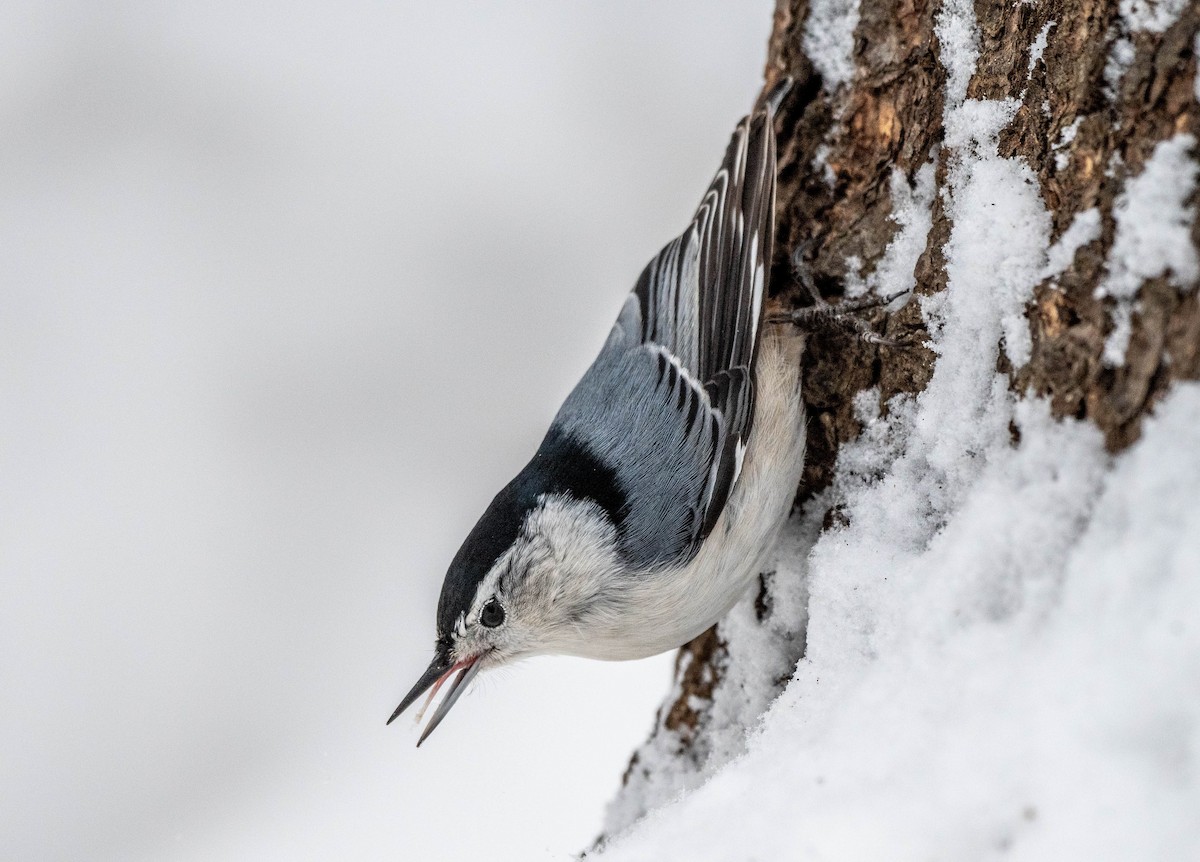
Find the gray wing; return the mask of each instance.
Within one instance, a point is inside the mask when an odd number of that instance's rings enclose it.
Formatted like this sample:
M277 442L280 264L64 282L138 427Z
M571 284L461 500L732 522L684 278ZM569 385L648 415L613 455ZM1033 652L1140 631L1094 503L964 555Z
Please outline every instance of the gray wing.
M642 569L677 564L691 558L716 522L737 479L753 416L754 396L753 369L772 252L776 171L773 113L787 91L787 83L771 93L762 109L738 123L723 162L688 228L649 263L627 301L602 352L559 411L554 427L586 446L615 476L626 500L617 521L621 548L629 563Z

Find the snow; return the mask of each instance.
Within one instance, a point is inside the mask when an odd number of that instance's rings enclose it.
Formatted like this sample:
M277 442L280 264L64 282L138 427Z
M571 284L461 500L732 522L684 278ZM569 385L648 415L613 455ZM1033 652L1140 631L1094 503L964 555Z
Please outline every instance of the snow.
M993 453L996 459L975 476L969 499L940 531L894 499L904 491L886 478L850 488L851 526L818 543L812 555L809 654L750 742L749 753L684 802L660 810L600 858L612 860L675 858L736 859L893 859L963 858L1161 860L1192 859L1200 848L1196 760L1200 747L1200 633L1194 612L1200 602L1200 506L1191 491L1200 479L1200 387L1187 383L1165 402L1140 443L1109 467L1096 432L1078 423L1053 423L1036 403L1016 411L1024 442ZM876 451L889 434L906 433L903 422L873 431L865 446ZM854 526L859 516L884 519Z
M982 289L971 270L959 269L939 307L938 363L928 388L915 397L897 396L879 416L876 393L865 393L858 405L868 422L860 439L842 448L834 484L812 508L837 504L844 517L810 546L812 511L792 522L782 556L807 577L807 650L784 694L771 705L740 756L684 799L665 805L608 846L601 859L879 859L980 858L1195 859L1200 846L1200 673L1200 497L1200 384L1179 384L1147 423L1141 441L1115 459L1105 453L1099 431L1085 422L1053 420L1044 402L1017 400L1002 375L979 373L988 364L969 355L1002 334L1005 298ZM972 342L960 330L988 337Z
M1200 517L1200 383L1178 383L1157 406L1137 443L1116 457L1106 452L1100 431L1086 421L1053 419L1045 400L1020 396L996 369L1000 350L1017 366L1030 356L1026 307L1037 284L1068 269L1079 249L1100 236L1099 211L1080 212L1055 243L1036 179L1024 161L999 157L996 136L1015 113L1015 102L965 99L978 47L970 3L951 0L937 21L949 79L945 118L948 171L944 202L953 227L945 248L948 288L920 302L937 360L925 391L881 404L878 391L861 392L854 404L863 433L840 450L833 483L790 521L775 558L771 612L759 623L750 595L718 629L728 646L701 750L678 757L679 738L661 730L639 753L642 766L608 812L606 846L592 860L890 859L1166 860L1200 857ZM1197 277L1185 201L1194 189L1193 141L1182 135L1159 145L1143 173L1129 182L1114 212L1118 234L1110 264L1111 294L1128 303L1144 278L1167 274L1182 288ZM893 177L894 264L879 265L867 279L880 292L910 284L909 260L928 235L933 170L912 186ZM782 694L771 702L771 676L800 649L804 652Z
M831 91L853 79L855 69L854 58L854 33L859 21L860 9L859 0L812 0L804 29L803 43L806 54L822 77L824 86Z
M894 169L890 179L892 206L891 218L899 227L867 282L868 289L882 295L915 287L915 267L926 245L927 236L932 225L932 207L935 191L935 163L931 161L921 167L914 178L915 182L910 186L902 171Z
M975 24L974 6L971 0L946 0L937 18L935 30L940 46L940 57L948 75L946 87L947 109L962 103L965 99L970 80L974 72L979 53L979 40Z
M1056 278L1064 272L1072 265L1076 252L1084 246L1100 238L1101 232L1101 221L1099 211L1093 207L1076 215L1067 229L1048 250L1046 264L1040 276L1042 278Z
M1140 174L1128 180L1114 207L1116 233L1108 261L1108 275L1097 289L1097 297L1113 297L1117 302L1113 315L1116 326L1105 344L1105 360L1114 365L1122 364L1131 329L1131 320L1139 289L1146 280L1166 276L1172 285L1181 290L1193 290L1200 275L1200 259L1190 239L1190 230L1196 211L1186 203L1196 189L1198 167L1191 155L1197 140L1189 134L1181 134L1158 143Z
M1175 23L1186 6L1187 0L1119 0L1120 22L1110 32L1115 38L1111 47L1104 71L1107 95L1111 99L1115 99L1119 91L1120 82L1136 55L1136 47L1131 37L1142 32L1161 34Z
M1136 52L1133 42L1125 36L1120 36L1114 40L1109 52L1104 70L1104 76L1106 87L1106 94L1110 100L1116 100L1121 80L1135 58Z
M1062 171L1068 166L1070 159L1070 146L1076 137L1083 118L1079 116L1067 126L1062 129L1058 139L1053 146L1055 165L1057 170Z
M1132 300L1145 280L1165 275L1179 288L1193 288L1200 273L1200 261L1190 241L1190 228L1196 213L1186 202L1196 188L1197 166L1191 155L1197 140L1189 134L1181 134L1158 143L1140 174L1128 181L1114 208L1116 235L1108 263L1109 273L1101 289L1103 295Z
M1187 0L1120 0L1119 9L1123 21L1128 32L1141 32L1162 33L1176 22L1185 7Z
M831 188L835 186L837 179L832 167L828 162L828 158L831 152L831 147L826 143L822 143L817 147L812 160L812 166L821 176L826 185Z
M892 204L891 219L899 228L870 274L863 276L864 262L858 255L848 255L844 261L845 270L842 279L843 290L846 297L853 299L872 293L879 295L911 290L915 285L915 266L926 245L926 239L932 223L932 203L935 192L934 165L932 160L917 171L913 185L909 184L902 170L893 169L889 182ZM880 285L888 285L887 291Z
M995 368L995 348L1042 268L1056 268L1097 226L1096 216L1083 214L1046 256L1046 219L1019 163L997 158L989 145L1006 106L965 103L964 123L947 142L976 150L953 168L948 290L924 304L939 357L930 386L916 397L896 397L881 416L876 392L859 396L863 435L841 451L834 485L789 525L776 574L776 607L794 627L806 624L807 651L788 686L747 740L736 717L757 714L761 693L745 683L778 657L776 622L756 625L749 600L721 628L731 654L714 706L720 713L712 762L672 784L660 774L679 762L661 758L656 811L607 847L600 859L890 858L1181 859L1200 851L1200 825L1191 814L1200 803L1200 580L1200 498L1200 384L1180 384L1147 423L1142 441L1115 460L1105 453L1099 432L1085 422L1052 420L1044 402L1018 400ZM842 524L817 535L818 519L835 504Z
M952 157L949 185L953 191L949 211L953 226L947 249L947 270L951 283L962 282L979 291L991 291L996 302L983 302L955 291L931 298L930 303L962 303L959 325L949 336L972 340L988 338L998 324L1008 358L1016 365L1025 364L1032 346L1024 311L1044 265L1051 219L1041 200L1035 174L1021 159L1003 159L996 154L998 133L1013 117L1018 104L1012 100L985 101L969 100L947 115L946 144L957 150ZM974 352L976 359L985 355L988 350ZM981 365L980 374L991 369Z
M604 833L611 836L625 831L649 809L658 808L701 786L712 773L746 752L746 728L753 726L778 694L773 680L789 678L803 652L808 601L805 551L815 540L822 526L818 515L790 524L775 551L770 577L773 583L771 614L760 624L753 599L741 602L719 625L720 637L728 643L729 655L721 664L721 677L714 689L711 703L692 702L692 708L705 714L707 732L698 738L686 756L680 757L682 742L679 734L664 728L661 717L655 735L637 751L637 763L623 792L615 798L606 811ZM669 693L669 702L678 698L678 689Z
M1041 60L1047 45L1049 30L1058 23L1053 19L1049 19L1042 27L1031 46L1030 50L1030 54L1027 66L1027 76L1031 75L1038 61Z
M864 296L870 289L867 282L867 278L863 276L864 262L858 254L851 254L844 257L844 273L841 279L844 293L848 298L856 298Z

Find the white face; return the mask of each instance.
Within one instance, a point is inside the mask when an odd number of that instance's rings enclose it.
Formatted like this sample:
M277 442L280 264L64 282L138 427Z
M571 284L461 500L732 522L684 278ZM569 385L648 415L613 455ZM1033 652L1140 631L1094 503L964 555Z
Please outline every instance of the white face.
M561 494L543 496L527 519L520 535L482 580L469 610L455 622L453 656L459 661L482 654L481 664L489 668L538 653L586 654L585 646L617 611L624 593L621 587L627 579L616 552L616 530L597 505Z

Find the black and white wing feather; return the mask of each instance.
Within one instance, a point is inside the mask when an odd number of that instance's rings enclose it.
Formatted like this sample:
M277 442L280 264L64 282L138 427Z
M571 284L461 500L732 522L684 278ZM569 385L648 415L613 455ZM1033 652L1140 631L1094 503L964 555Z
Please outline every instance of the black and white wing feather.
M775 89L761 109L738 124L721 165L687 230L661 250L642 273L599 357L561 408L547 440L568 438L582 446L614 477L622 497L618 512L610 512L617 524L621 550L630 564L643 569L679 564L691 558L716 523L737 480L754 413L754 365L772 254L776 176L774 112L787 90L787 83Z

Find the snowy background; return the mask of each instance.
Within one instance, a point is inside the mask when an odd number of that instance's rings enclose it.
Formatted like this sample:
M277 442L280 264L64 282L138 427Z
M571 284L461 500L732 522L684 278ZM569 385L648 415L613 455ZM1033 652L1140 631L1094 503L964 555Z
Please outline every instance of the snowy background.
M488 499L529 456L561 399L593 356L642 264L685 224L738 119L756 96L773 3L745 2L106 4L9 0L0 13L0 548L0 858L29 860L358 859L560 858L588 842L669 681L669 656L633 665L543 659L480 684L418 753L411 724L383 722L429 659L436 593L447 562Z

